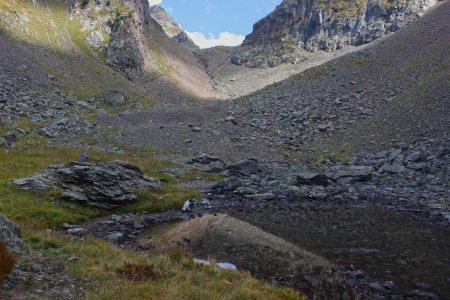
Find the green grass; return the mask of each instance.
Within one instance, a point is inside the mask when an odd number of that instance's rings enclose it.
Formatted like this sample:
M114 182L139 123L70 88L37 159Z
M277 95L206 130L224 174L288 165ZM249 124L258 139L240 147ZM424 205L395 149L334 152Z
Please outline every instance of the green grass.
M197 169L193 169L185 173L180 176L180 180L187 182L193 181L199 179L206 180L204 181L216 182L221 180L225 178L219 174L215 173L203 172Z
M26 263L35 264L34 258L44 255L48 261L64 267L58 270L58 276L77 276L81 279L89 278L93 285L84 287L87 292L86 299L302 299L298 294L290 290L276 288L253 278L248 273L220 271L214 268L194 265L191 258L182 253L156 255L151 253L139 253L124 251L95 238L88 237L83 240L73 240L60 230L63 223L78 224L113 212L57 200L58 191L28 192L4 184L14 179L26 177L44 169L53 164L62 164L77 159L82 151L91 157L103 160L119 159L127 161L138 166L147 174L161 179L164 183L160 188L150 191L139 191L137 202L122 208L117 212L163 211L180 208L186 199L201 199L199 191L183 188L182 183L199 176L212 181L219 179L218 175L189 172L179 179L160 171L166 167L177 167L172 162L156 159L151 149L124 149L126 154L116 154L93 150L49 146L46 139L33 133L21 137L13 149L0 149L0 213L9 217L20 225L25 239ZM87 32L83 32L78 21L68 19L68 4L55 0L37 1L35 6L28 0L0 1L0 13L2 17L10 14L24 16L28 19L23 25L6 29L6 24L0 20L0 27L11 39L25 42L34 63L44 72L55 76L64 91L85 100L97 96L106 90L120 90L127 98L127 104L118 108L112 108L99 104L97 108L104 108L109 112L147 108L154 104L140 87L104 65L104 54L89 47L86 41ZM165 273L162 279L139 282L130 282L119 279L114 271L125 263L153 263ZM157 62L159 71L170 75L171 70L156 44L150 45ZM17 119L14 124L0 124L0 133L7 132L14 126L29 130L38 126L26 119ZM91 136L86 138L92 146L99 143ZM30 282L18 288L28 289L34 285ZM69 263L67 258L74 256L80 259ZM122 3L122 0L113 0L111 6ZM92 120L95 116L91 113L85 116ZM48 87L36 87L44 92Z
M192 258L183 251L176 249L164 255L150 255L146 253L140 254L119 249L95 238L87 238L83 240L69 240L66 236L56 233L34 232L26 235L27 244L30 252L38 249L58 262L67 264L67 257L77 257L78 259L70 263L68 268L62 270L60 276L64 276L67 273L93 281L95 292L88 291L85 299L209 299L306 299L292 290L276 288L253 278L247 272L232 272L218 269L214 267L194 264ZM131 263L141 265L150 264L163 274L161 278L132 282L120 279L115 271L126 263Z
M9 188L5 187L0 187L0 211L17 222L23 227L28 228L39 228L43 229L48 228L61 228L62 224L66 222L72 224L77 224L106 213L100 210L60 201L55 200L52 192L32 193L19 190L13 187Z
M125 160L140 167L147 174L162 174L158 169L175 165L171 162L155 159L150 149L130 149L124 154L112 154L99 151L85 150L81 151L75 148L63 147L47 147L44 142L30 145L19 142L14 149L0 149L0 211L24 226L43 228L59 228L64 222L73 223L79 223L108 212L103 210L90 208L58 200L54 191L50 191L39 193L33 193L20 190L13 186L4 185L11 180L26 177L44 169L53 164L61 164L78 159L81 152L86 152L93 158L108 160L116 159ZM121 211L162 211L170 209L178 209L182 207L182 203L187 199L201 197L197 191L181 188L173 181L165 184L160 188L154 191L141 192L137 202L126 207Z
M325 143L318 145L316 145L317 149L310 155L308 157L308 162L311 164L320 164L320 162L329 158L332 158L337 161L344 163L348 162L352 158L352 154L346 146L338 146Z
M120 212L161 212L171 210L178 210L182 208L185 201L191 199L201 199L201 193L198 191L185 188L181 186L173 185L166 185L154 190L142 190L137 193L139 200L135 203L127 205L119 209Z
M26 144L19 142L14 149L0 149L0 211L20 224L23 230L26 250L29 254L23 263L33 265L35 257L44 254L53 266L66 266L59 270L59 276L74 276L91 281L85 299L305 299L292 290L276 288L253 278L247 272L231 272L217 269L213 267L195 265L190 256L181 251L160 254L131 252L119 249L91 236L81 240L74 240L58 230L64 222L79 223L111 212L72 204L55 200L56 190L39 193L30 193L4 184L13 179L30 175L52 164L62 163L75 159L79 156L80 150L75 148L48 147L44 142L40 144ZM122 208L117 212L161 211L172 209L179 209L185 200L194 198L198 200L201 196L198 191L189 190L178 185L181 179L176 180L172 176L166 184L157 189L138 193L139 201ZM165 177L159 168L173 166L172 162L156 160L149 149L130 149L123 155L106 153L98 151L85 151L92 157L103 159L118 159L127 160L138 165L148 174L153 174ZM161 278L136 282L127 281L118 277L116 270L126 263L141 264L152 264L163 274ZM77 257L75 261L69 262L68 257ZM33 285L25 285L21 287L25 290Z

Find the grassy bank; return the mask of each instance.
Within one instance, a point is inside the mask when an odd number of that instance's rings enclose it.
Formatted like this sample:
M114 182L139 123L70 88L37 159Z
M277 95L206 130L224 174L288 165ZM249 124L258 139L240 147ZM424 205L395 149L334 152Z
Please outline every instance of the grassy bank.
M145 173L160 178L164 184L158 189L139 193L139 201L121 208L119 212L160 211L180 208L186 199L201 197L200 192L183 188L182 183L205 175L197 171L189 171L178 178L164 173L161 169L168 166L177 167L175 163L156 159L150 149L127 149L124 154L115 154L92 150L81 150L76 148L48 146L45 141L33 144L19 143L12 149L0 149L0 212L19 223L23 231L27 256L23 265L35 265L39 257L46 257L49 264L60 266L59 274L60 278L71 277L80 278L80 282L89 281L82 297L89 299L303 299L300 295L290 289L280 289L257 280L245 272L233 272L221 270L214 267L196 265L188 254L181 250L174 250L165 254L146 252L139 253L122 250L97 238L73 239L61 230L62 223L80 223L112 212L99 209L95 209L57 200L55 192L30 193L5 184L14 179L31 175L53 164L65 163L78 158L81 152L86 152L90 157L107 160L114 159L126 160L140 167ZM30 281L21 287L23 292L32 291L36 286ZM210 175L206 179L215 180L221 177ZM144 270L145 276L141 276L140 270Z

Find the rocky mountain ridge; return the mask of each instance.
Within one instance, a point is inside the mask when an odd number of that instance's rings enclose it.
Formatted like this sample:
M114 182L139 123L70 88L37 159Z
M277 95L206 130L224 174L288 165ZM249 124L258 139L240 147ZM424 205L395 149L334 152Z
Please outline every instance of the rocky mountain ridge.
M200 48L192 41L188 35L185 30L183 30L173 17L168 14L161 6L154 5L150 7L150 15L161 27L166 35L170 38L174 40L191 50L196 50Z
M449 32L450 1L441 4L408 27L379 41L294 73L289 79L268 85L267 72L277 72L284 66L262 69L233 65L228 60L234 48L209 49L201 63L191 51L169 37L150 16L146 0L77 0L69 11L72 0L0 0L0 237L14 253L24 247L15 268L4 282L0 268L0 299L82 299L86 298L157 299L189 299L201 296L205 299L251 298L260 299L384 299L449 299L450 226L449 167L450 161ZM208 64L213 81L245 84L253 82L246 72L255 72L262 89L237 99L201 102L186 92L183 99L180 87L189 83L192 91L200 90L209 82L205 70ZM232 273L194 265L201 257L232 263L239 271ZM144 281L125 283L124 267L159 271ZM172 224L170 246L178 252L160 252L159 234ZM273 296L260 293L275 290L275 286L257 285L258 281L244 281L248 275L288 288ZM357 13L351 9L366 1L343 2L336 15L345 11L347 17ZM222 223L224 213L240 222ZM145 96L160 105L153 108ZM194 233L188 236L179 225Z
M150 81L151 83L143 85L152 90L169 88L170 92L165 92L166 96L174 90L179 89L186 98L192 97L199 98L214 98L218 95L203 65L192 52L196 47L186 34L167 13L160 8L148 5L148 1L142 0L125 1L121 0L90 2L75 0L71 10L71 17L77 19L81 24L83 32L90 33L86 39L91 48L98 49L106 55L106 64L129 79L133 80Z
M274 11L254 25L253 32L247 36L241 47L231 58L232 62L236 64L244 64L249 67L263 67L268 66L272 67L284 63L299 63L308 56L309 52L324 51L333 51L348 45L360 45L368 43L390 32L396 31L418 18L428 9L436 4L437 0L413 0L391 1L378 0L348 1L300 0L284 0Z

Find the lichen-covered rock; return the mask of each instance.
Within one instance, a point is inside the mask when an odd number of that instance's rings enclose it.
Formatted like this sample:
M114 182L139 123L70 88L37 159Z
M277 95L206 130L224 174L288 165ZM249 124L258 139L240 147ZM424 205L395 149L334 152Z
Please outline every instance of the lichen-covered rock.
M341 1L307 0L284 0L272 13L255 24L252 34L248 35L240 48L231 59L234 64L244 64L249 67L274 66L285 62L298 63L307 56L305 51L315 52L319 50L328 51L334 51L346 45L361 45L372 41L389 32L393 32L416 19L425 11L436 4L437 0L412 0L390 1L383 0Z
M135 201L138 198L135 193L139 189L145 189L157 187L159 184L159 180L148 177L137 167L127 162L115 160L116 161L100 161L85 160L81 161L75 161L65 165L51 166L47 169L30 177L21 179L14 180L13 183L21 187L22 189L31 191L53 189L60 189L60 199L75 202L86 205L110 209Z
M23 242L21 238L21 232L19 226L15 223L6 217L0 214L0 241L4 241L7 245L9 250L16 253L20 253Z

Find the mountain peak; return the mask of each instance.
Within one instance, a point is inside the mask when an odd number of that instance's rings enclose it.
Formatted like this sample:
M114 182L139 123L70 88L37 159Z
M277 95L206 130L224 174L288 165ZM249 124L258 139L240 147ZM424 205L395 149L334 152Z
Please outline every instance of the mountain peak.
M150 17L158 23L162 28L164 32L169 38L173 39L182 45L192 50L198 49L198 46L190 39L188 35L175 20L173 17L168 14L166 10L162 7L157 5L152 5L154 6L150 6Z

